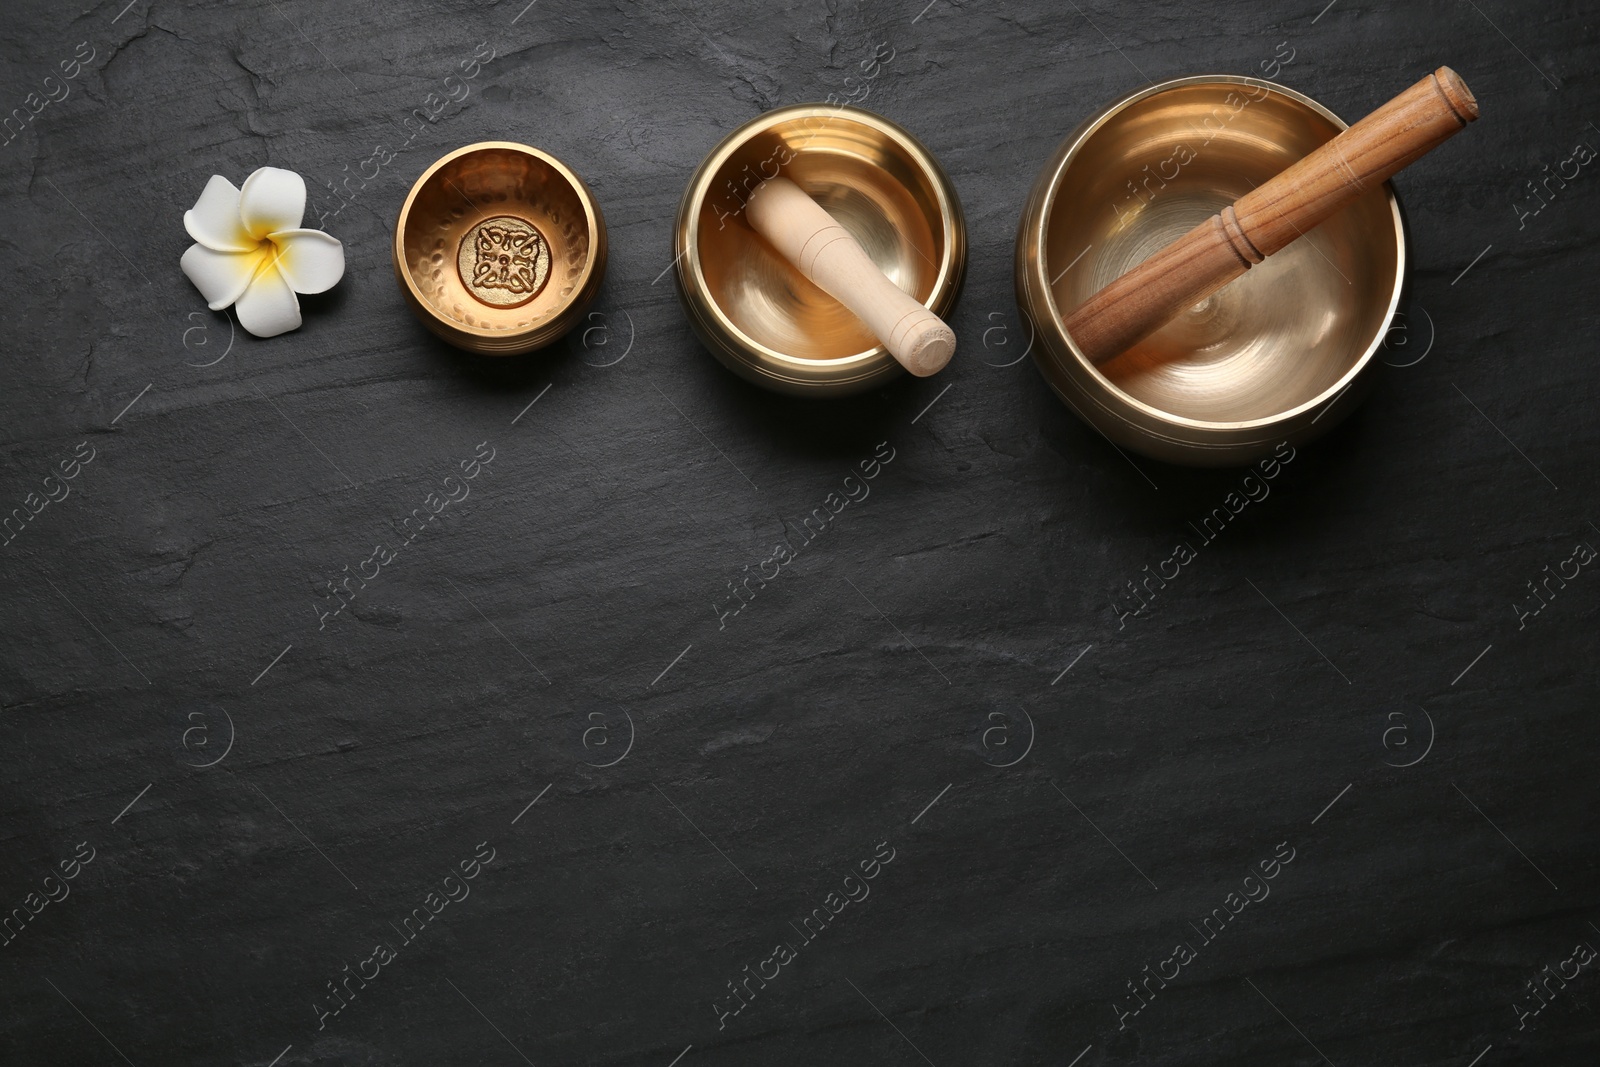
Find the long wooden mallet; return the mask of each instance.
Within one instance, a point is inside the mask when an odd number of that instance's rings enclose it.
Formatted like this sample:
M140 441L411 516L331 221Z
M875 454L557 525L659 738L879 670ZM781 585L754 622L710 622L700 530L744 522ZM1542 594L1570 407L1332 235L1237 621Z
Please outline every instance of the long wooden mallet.
M1244 274L1251 266L1278 252L1366 192L1374 188L1479 118L1477 101L1462 79L1448 67L1441 67L1352 126L1148 258L1092 296L1064 318L1065 329L1090 362L1105 362L1136 344L1184 310Z

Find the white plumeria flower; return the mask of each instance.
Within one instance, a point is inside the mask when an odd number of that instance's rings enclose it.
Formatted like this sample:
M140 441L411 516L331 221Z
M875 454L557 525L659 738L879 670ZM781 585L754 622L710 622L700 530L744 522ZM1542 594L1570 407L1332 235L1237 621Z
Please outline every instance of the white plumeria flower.
M247 177L241 190L219 174L212 176L193 208L184 214L185 229L196 242L180 258L183 271L215 311L234 305L240 325L257 337L270 337L298 328L302 322L297 294L323 293L339 281L345 269L342 243L319 229L301 229L306 200L306 185L298 173L264 166Z

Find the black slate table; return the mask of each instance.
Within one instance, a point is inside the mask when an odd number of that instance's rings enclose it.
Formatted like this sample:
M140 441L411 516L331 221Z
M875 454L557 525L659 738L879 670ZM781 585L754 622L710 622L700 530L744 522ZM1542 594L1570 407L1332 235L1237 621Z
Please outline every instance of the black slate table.
M1600 1046L1596 834L1596 396L1596 168L1596 12L1590 4L1238 2L577 3L31 0L7 8L0 107L23 109L0 149L3 482L7 527L0 816L0 1061L9 1064L676 1064L1591 1065ZM1271 486L1135 615L1127 588L1241 483L1241 471L1192 471L1121 455L1058 403L1032 367L1011 291L1012 240L1025 191L1055 143L1093 108L1151 78L1255 69L1290 51L1279 79L1354 119L1442 62L1464 73L1485 113L1468 135L1402 175L1414 271L1375 395L1355 416L1287 463ZM771 106L862 92L860 60L893 50L862 103L916 132L952 174L971 226L968 282L952 319L964 346L946 373L840 402L783 399L734 380L696 343L671 290L670 222L688 174L728 130ZM392 220L411 181L442 152L486 138L532 142L567 160L595 189L611 226L611 265L592 317L551 351L503 362L467 357L434 340L405 311L388 263ZM264 164L306 175L316 224L346 243L348 273L293 333L263 342L235 331L181 276L182 216L213 172L237 181ZM334 618L325 594L476 454L491 455L470 489ZM729 589L874 456L878 477L734 616ZM475 51L494 55L471 81L445 81ZM450 100L419 133L403 119Z

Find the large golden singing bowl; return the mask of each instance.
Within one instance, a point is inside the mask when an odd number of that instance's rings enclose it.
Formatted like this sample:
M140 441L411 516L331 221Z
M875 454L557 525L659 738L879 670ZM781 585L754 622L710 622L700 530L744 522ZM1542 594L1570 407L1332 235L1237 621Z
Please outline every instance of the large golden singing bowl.
M1270 82L1234 76L1198 76L1167 81L1126 95L1086 121L1063 142L1036 182L1022 217L1016 248L1016 295L1036 334L1035 362L1068 406L1117 444L1161 460L1205 467L1248 463L1282 441L1304 442L1336 425L1363 397L1371 365L1401 297L1407 247L1399 204L1386 182L1116 358L1094 367L1062 328L1063 317L1112 280L1346 128L1346 123L1308 97Z
M966 227L953 186L929 152L900 126L870 112L849 106L797 105L770 111L738 128L713 150L691 179L681 202L674 233L678 291L693 327L711 353L740 376L773 390L804 395L835 395L866 390L902 372L898 363L850 311L808 280L747 224L743 206L761 181L781 173L811 195L846 228L890 279L942 317L954 303L965 270Z
M398 283L410 308L429 329L454 346L483 355L521 354L550 344L580 320L602 281L608 252L604 220L596 200L578 176L553 156L528 146L509 142L481 142L450 152L428 168L413 186L400 211L393 242L393 262Z

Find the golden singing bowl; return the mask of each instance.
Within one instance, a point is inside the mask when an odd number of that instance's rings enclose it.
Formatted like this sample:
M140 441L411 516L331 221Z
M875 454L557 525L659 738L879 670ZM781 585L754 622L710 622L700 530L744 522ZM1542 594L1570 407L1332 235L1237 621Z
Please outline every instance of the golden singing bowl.
M967 231L954 187L930 153L911 134L878 115L850 106L796 105L769 111L738 128L714 149L691 178L680 205L674 233L677 290L697 335L718 359L737 374L769 389L801 395L836 395L867 390L902 372L898 363L854 315L803 275L747 224L743 207L760 182L781 172L812 196L846 228L890 279L942 317L956 300L965 267Z
M1127 94L1087 120L1063 142L1034 185L1019 227L1015 262L1017 298L1037 337L1034 360L1066 404L1118 445L1167 461L1205 467L1248 463L1285 439L1298 444L1326 431L1354 408L1370 382L1370 368L1401 297L1407 245L1398 200L1386 182L1224 288L1183 313L1134 348L1099 366L1091 365L1063 328L1062 319L1088 297L1168 243L1341 132L1348 125L1309 97L1270 82L1244 77L1209 75L1171 80Z
M395 275L409 307L432 332L459 348L485 355L521 354L550 344L579 321L600 286L608 254L604 219L595 198L577 175L553 156L532 147L510 142L484 142L466 146L441 157L418 178L401 208L392 245Z

